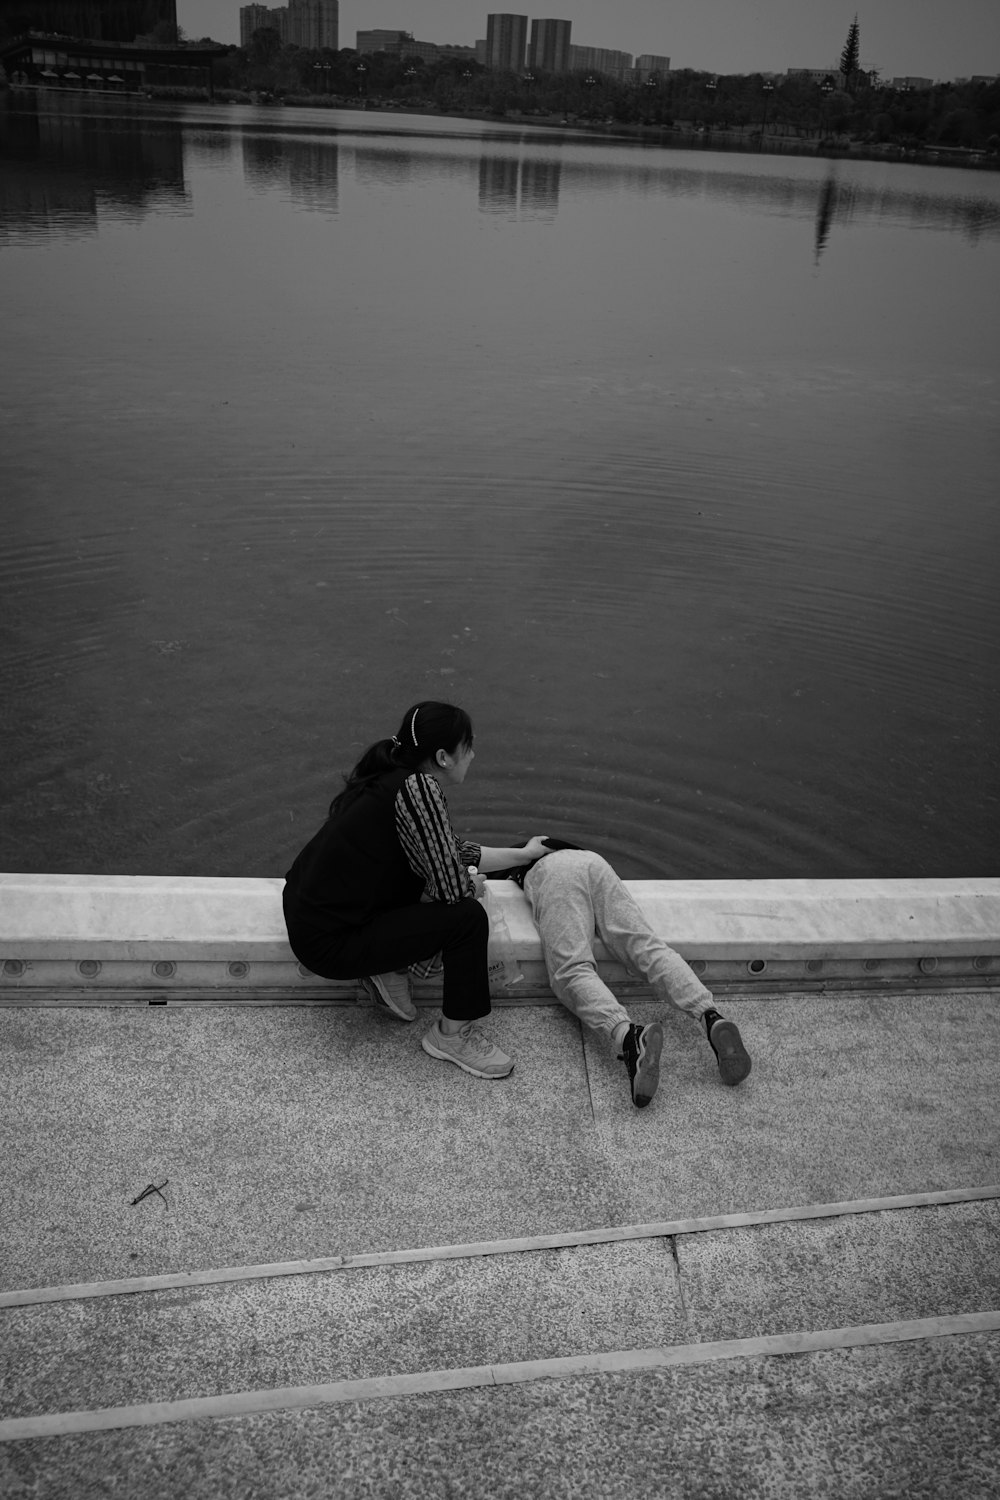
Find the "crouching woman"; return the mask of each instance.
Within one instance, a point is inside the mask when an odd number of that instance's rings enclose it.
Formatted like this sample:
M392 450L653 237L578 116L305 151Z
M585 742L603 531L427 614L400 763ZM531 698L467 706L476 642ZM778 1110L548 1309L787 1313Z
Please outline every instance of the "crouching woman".
M463 782L474 757L472 724L466 712L451 705L428 701L409 708L395 736L371 745L345 780L345 788L332 802L326 822L298 855L286 877L282 903L290 945L299 961L314 973L333 980L360 979L368 992L403 1020L415 1020L408 970L426 975L443 962L443 1012L421 1041L429 1056L449 1061L480 1078L502 1078L511 1073L514 1061L491 1042L478 1023L491 1012L487 966L488 916L477 897L482 893L482 876L469 873L474 866L483 872L529 863L548 852L539 836L520 848L488 848L456 839L443 789Z

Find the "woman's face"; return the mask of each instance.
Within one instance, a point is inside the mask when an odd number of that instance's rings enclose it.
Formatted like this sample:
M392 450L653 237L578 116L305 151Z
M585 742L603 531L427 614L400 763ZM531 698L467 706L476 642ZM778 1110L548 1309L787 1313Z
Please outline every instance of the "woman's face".
M442 782L449 785L460 785L464 780L475 754L471 744L460 744L451 755L442 751L438 751L438 763L437 770Z

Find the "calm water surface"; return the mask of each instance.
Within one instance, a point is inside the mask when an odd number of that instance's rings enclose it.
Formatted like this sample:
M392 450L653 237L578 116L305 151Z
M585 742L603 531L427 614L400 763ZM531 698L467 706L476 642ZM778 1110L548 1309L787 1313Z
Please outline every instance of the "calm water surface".
M451 805L458 830L496 843L545 829L602 848L628 878L997 874L997 817L1000 177L989 172L668 150L575 135L398 115L73 102L0 96L0 289L4 762L0 864L8 870L279 875L322 816L342 771L417 698L439 695L468 707L477 727L477 764Z

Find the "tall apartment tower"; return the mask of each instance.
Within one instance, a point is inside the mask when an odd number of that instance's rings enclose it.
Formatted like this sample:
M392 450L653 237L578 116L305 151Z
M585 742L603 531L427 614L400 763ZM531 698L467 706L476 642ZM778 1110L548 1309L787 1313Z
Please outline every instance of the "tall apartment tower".
M667 75L670 71L670 56L647 54L641 54L635 58L635 71L642 78L648 77L654 74Z
M339 0L289 0L286 42L311 50L326 48L339 51Z
M241 45L246 48L255 30L262 28L277 29L283 44L293 44L309 50L330 49L339 51L339 0L290 0L285 7L269 7L259 4L244 5L239 10Z
M487 15L486 65L490 70L519 71L524 67L527 38L527 16L503 13Z
M576 72L597 72L623 81L632 69L632 55L618 50L570 45L570 70Z
M530 46L528 52L529 66L547 73L564 73L570 70L570 42L571 22L566 20L543 19L532 21Z
M177 25L176 0L117 0L112 4L105 0L23 0L0 0L0 19L15 35L27 29L78 38L131 43L137 36L149 34L160 22Z
M255 31L273 26L272 13L271 8L262 4L250 4L241 7L239 11L240 33L240 44L244 49L249 45Z

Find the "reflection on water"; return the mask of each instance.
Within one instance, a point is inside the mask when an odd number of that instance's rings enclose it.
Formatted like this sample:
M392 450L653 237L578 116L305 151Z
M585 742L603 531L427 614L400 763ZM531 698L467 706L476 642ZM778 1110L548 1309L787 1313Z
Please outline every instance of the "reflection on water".
M558 160L528 160L523 163L521 175L521 209L529 213L554 213L558 205L561 165Z
M8 102L0 104L7 390L0 576L8 635L0 670L7 715L2 857L10 868L267 873L283 869L357 752L414 698L445 695L473 712L481 754L454 807L459 827L499 843L542 826L605 849L627 876L986 874L995 865L998 605L995 583L998 396L994 306L1000 183L927 168L691 155L557 135L335 113Z
M353 154L356 174L359 181L366 184L380 184L395 186L407 183L411 180L415 163L414 155L406 148L374 149L355 145Z
M519 170L520 163L515 157L482 156L479 165L480 190L479 195L480 207L488 211L493 210L512 213L516 211L518 196Z
M336 213L338 205L339 148L336 141L277 141L272 138L243 133L240 140L244 172L247 182L263 192L278 186L286 188L290 200L303 207L318 212Z
M95 231L99 211L117 218L137 218L166 207L173 211L188 206L184 178L184 146L180 131L150 131L139 117L124 115L110 131L105 121L55 99L50 107L0 94L0 237L72 235Z
M507 156L483 155L479 163L479 206L485 212L502 213L515 218L520 215L530 217L554 215L558 207L562 163L557 159L543 159Z
M168 202L187 203L183 161L222 160L239 143L248 182L267 188L283 182L301 205L322 212L336 211L339 173L347 165L361 184L393 187L430 177L472 180L469 168L478 166L479 207L485 211L531 217L556 213L561 190L578 194L630 191L680 199L701 198L817 220L817 262L834 223L871 220L963 231L971 242L1000 234L1000 204L995 195L894 186L881 172L877 182L838 180L831 171L816 193L819 162L750 158L736 171L725 166L726 157L693 161L684 153L659 150L655 164L648 161L649 151L626 145L587 144L558 133L443 133L439 130L387 128L366 132L351 114L332 123L324 110L308 125L245 124L239 113L224 126L215 119L188 129L182 116L161 117L127 106L108 115L108 103L0 96L0 179L6 228L31 221L32 232L71 232L82 216L92 227L97 193L110 211L154 212ZM469 152L479 146L478 164Z
M831 174L823 185L820 195L816 218L815 261L817 266L827 243L837 204L838 186L835 176Z

